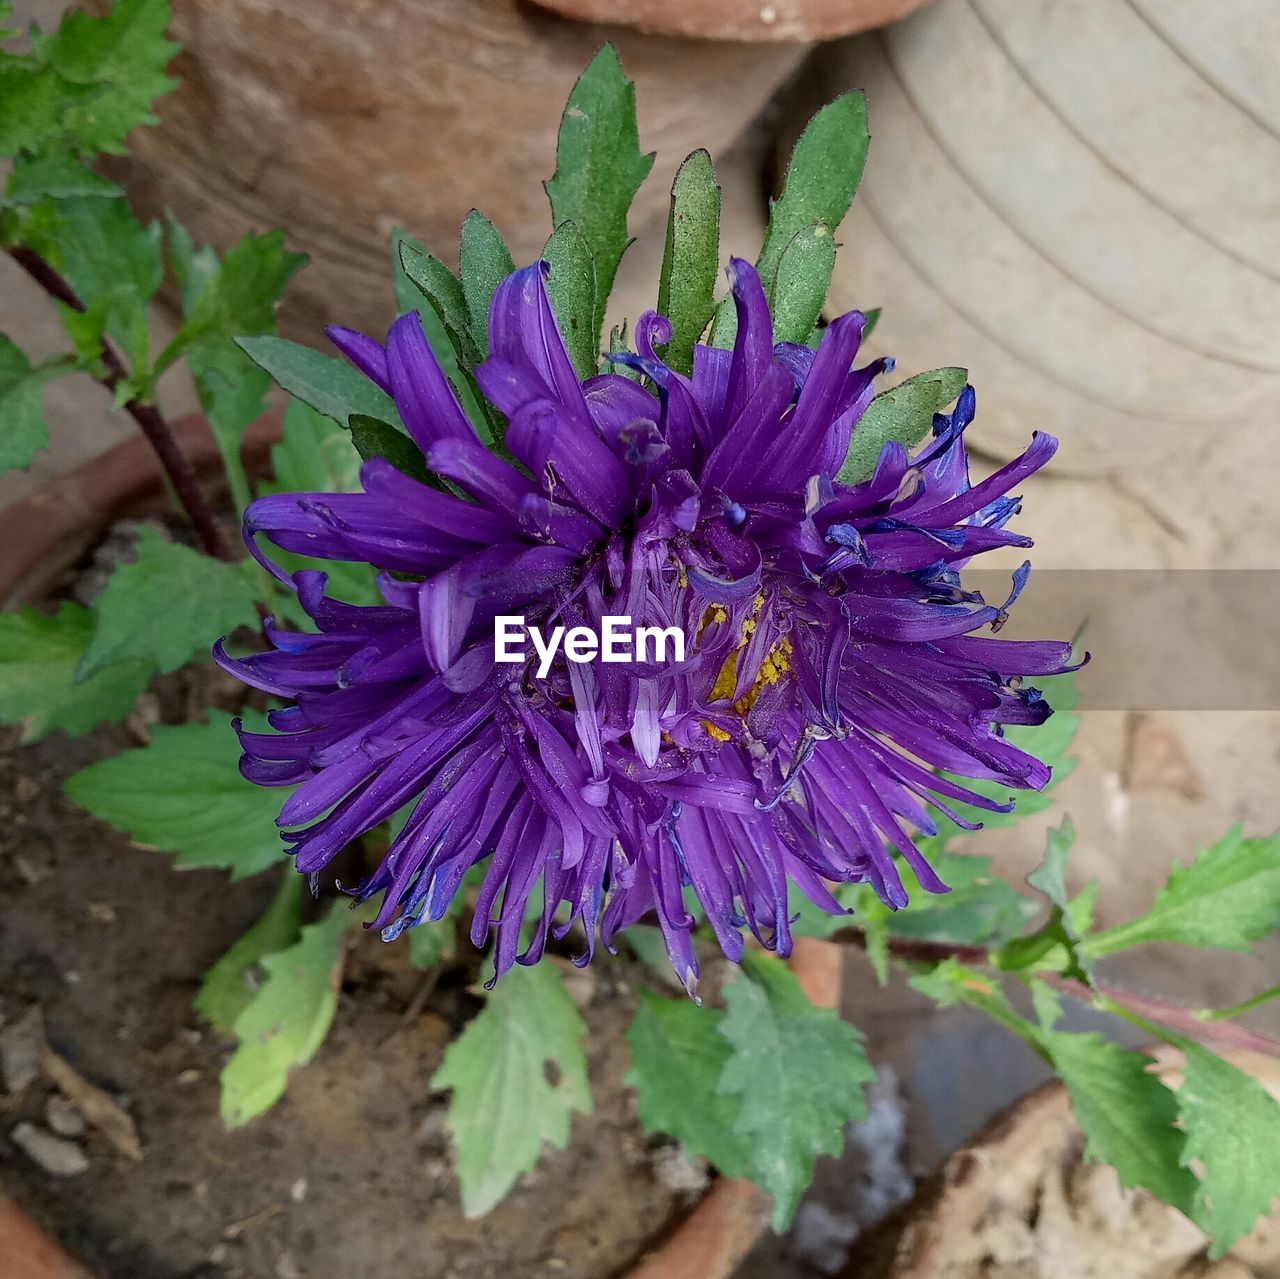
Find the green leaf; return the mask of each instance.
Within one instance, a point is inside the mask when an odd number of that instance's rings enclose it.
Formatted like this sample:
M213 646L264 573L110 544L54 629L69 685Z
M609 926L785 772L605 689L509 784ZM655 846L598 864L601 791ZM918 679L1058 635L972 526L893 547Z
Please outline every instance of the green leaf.
M1252 1228L1258 1216L1269 1213L1280 1192L1280 1106L1260 1082L1199 1045L1184 1040L1186 1063L1183 1081L1177 1093L1180 1119L1186 1138L1181 1158L1187 1168L1197 1162L1203 1171L1194 1206L1194 1219L1213 1239L1209 1257L1219 1259Z
M244 566L217 560L167 540L155 529L145 526L139 533L134 561L119 566L92 605L96 620L93 638L80 666L79 678L87 678L105 667L124 660L140 659L162 672L174 671L240 625L256 625L255 595Z
M250 1002L237 1017L233 1028L241 1043L222 1071L221 1116L227 1128L239 1128L273 1105L283 1095L290 1070L309 1062L324 1041L336 1010L341 979L344 937L357 916L338 903L322 921L303 927L299 941L286 949L262 958L265 977Z
M474 347L481 358L488 356L488 314L497 285L516 270L515 265L504 239L490 221L477 210L472 210L464 220L461 236L460 273L469 320L469 329Z
M0 722L23 725L23 740L36 740L51 731L61 730L73 735L84 734L100 723L124 720L152 673L145 662L124 662L80 683L74 677L94 630L90 611L72 602L63 602L55 615L47 615L30 608L17 613L0 614Z
M103 328L119 343L128 361L131 378L144 394L149 391L151 368L148 306L159 288L163 273L160 224L141 225L125 200L82 196L59 201L30 237L30 244L66 276L76 293L91 313L100 314ZM64 318L74 313L63 307Z
M37 366L32 365L20 348L4 335L0 333L0 475L11 469L28 467L36 453L48 445L48 432L42 409L43 386L49 381L70 370L67 361L60 357Z
M471 371L478 360L478 352L471 337L467 306L462 283L410 233L398 229L393 232L394 274L398 307L403 311L414 311L419 315L427 341L442 371L454 390L465 413L483 441L494 439L494 424Z
M598 350L605 311L620 259L631 241L627 229L627 215L634 196L652 167L654 155L639 152L635 86L624 74L616 49L607 42L580 76L568 100L559 129L555 175L544 185L551 203L553 227L573 221L584 235L594 261L596 301L589 343Z
M82 104L65 111L63 125L83 153L107 152L124 155L124 138L134 126L158 122L151 109L152 101L173 89L178 82L163 73L180 46L165 37L171 15L168 0L115 0L105 16L98 18L76 10L65 14L55 35L34 37L33 48L62 77L76 85L100 87L101 91Z
M282 869L280 884L265 912L215 963L205 974L193 1005L197 1013L223 1032L230 1034L237 1019L252 1001L259 982L250 976L266 957L294 945L299 940L301 928L301 897L303 878L289 865Z
M930 940L953 945L979 945L997 942L1015 934L1037 913L1034 903L1015 891L1005 879L991 873L992 858L973 854L955 854L938 847L926 850L927 859L950 889L947 894L913 893L910 909L887 913L887 929L892 936Z
M748 952L743 961L744 977L725 988L727 1010L719 1031L735 1051L720 1076L717 1093L739 1099L741 1110L734 1132L751 1143L758 1180L774 1197L773 1225L779 1231L786 1228L811 1177L818 1154L836 1154L842 1149L844 1124L865 1117L864 1086L875 1078L862 1047L861 1036L832 1010L813 1007L789 968L775 958Z
M769 224L757 265L771 308L776 305L778 268L787 249L799 232L820 222L835 232L848 211L861 178L869 143L865 97L860 91L850 91L821 109L808 124L793 150L781 196L771 203Z
M59 147L67 142L63 121L70 109L99 95L101 88L73 84L37 59L0 54L0 155L15 156L22 152L35 152L50 146Z
M1016 1035L1041 1056L1046 1055L1040 1031L1013 1008L998 981L949 957L927 972L914 975L909 980L910 985L945 1009L965 1003L979 1010Z
M725 1015L721 1010L700 1007L687 998L669 999L642 990L640 1004L626 1035L633 1065L624 1082L636 1088L640 1120L646 1132L673 1135L689 1153L706 1157L722 1174L750 1178L755 1172L752 1143L735 1129L742 1112L741 1100L715 1090L733 1051L720 1031Z
M117 184L95 172L72 154L60 150L33 156L19 156L14 162L4 193L0 198L0 209L34 205L46 199L58 200L81 196L122 197L123 191Z
M256 364L267 372L283 389L341 425L345 425L352 414L360 414L380 419L400 427L399 415L393 400L372 382L345 362L299 344L275 336L237 337L236 343Z
M586 1028L555 967L545 962L531 967L517 966L504 975L487 998L486 1005L448 1049L431 1083L433 1088L454 1090L447 1110L466 1216L480 1217L504 1198L519 1176L533 1168L545 1140L558 1149L567 1145L572 1112L592 1110L582 1043Z
M1050 967L1068 977L1092 986L1094 982L1091 964L1082 947L1082 934L1091 918L1096 887L1072 901L1068 895L1065 879L1066 865L1076 836L1069 818L1064 818L1060 828L1048 832L1045 858L1041 865L1027 876L1027 883L1047 899L1051 907L1049 920L1030 937L1016 938L1005 945L995 960L1001 968L1013 970L1031 967Z
M585 379L597 373L599 361L598 331L594 325L594 309L596 302L596 283L591 251L580 229L572 221L559 225L545 245L542 256L551 268L545 284L553 312L579 379Z
M151 744L89 765L69 778L65 787L70 798L94 816L115 826L138 844L176 853L176 868L218 868L231 870L232 880L245 878L281 861L283 848L274 821L289 790L252 786L239 773L240 746L227 713L210 710L208 723L153 727Z
M967 371L961 368L947 367L916 375L897 386L876 396L855 426L848 453L837 477L841 483L859 484L872 476L884 446L890 442L900 442L909 449L925 439L931 429L934 416L959 396L967 380Z
M610 333L608 349L610 355L626 354L630 353L630 347L628 325L625 319L620 325L613 326ZM642 375L638 370L626 364L611 362L611 371L616 374L638 383L642 382Z
M220 269L220 258L211 245L196 246L186 229L171 212L166 217L170 265L178 286L184 315L189 314L203 290Z
M831 229L824 223L818 222L797 232L785 249L778 263L773 305L774 337L776 342L804 343L810 337L825 301L835 263L836 247Z
M709 323L715 307L714 292L718 267L721 194L709 152L699 149L690 154L680 166L673 183L657 306L658 313L668 318L672 326L672 336L662 356L670 366L687 375L692 371L693 349Z
M1178 1116L1177 1098L1150 1069L1154 1060L1143 1053L1128 1051L1097 1033L1064 1033L1052 1029L1060 1008L1054 994L1042 982L1032 982L1040 1015L1044 1047L1071 1097L1073 1109L1086 1137L1086 1157L1115 1166L1123 1187L1140 1186L1190 1216L1197 1191L1196 1178L1181 1165L1184 1137L1175 1126Z
M1245 838L1238 824L1184 869L1175 862L1168 881L1146 915L1092 935L1085 944L1089 956L1100 957L1147 942L1170 941L1198 947L1247 951L1252 943L1276 928L1280 917L1280 833L1266 838Z
M439 484L427 469L425 458L415 442L387 422L360 414L352 414L350 420L350 432L352 441L361 458L365 460L375 457L383 457L404 474L422 483Z

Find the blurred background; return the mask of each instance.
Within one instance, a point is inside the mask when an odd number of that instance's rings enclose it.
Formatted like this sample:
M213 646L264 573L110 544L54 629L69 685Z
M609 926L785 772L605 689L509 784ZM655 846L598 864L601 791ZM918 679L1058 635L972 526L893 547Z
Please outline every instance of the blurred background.
M1280 469L1274 444L1280 417L1280 8L1273 0L1060 0L613 0L174 0L180 88L160 102L161 127L138 132L122 174L143 216L174 209L196 238L225 248L249 229L289 227L291 247L312 255L281 311L283 333L318 346L329 321L380 331L393 317L388 236L402 226L455 266L459 223L476 206L505 234L518 262L534 257L549 229L541 181L552 172L559 111L578 72L603 40L614 40L638 92L641 144L658 158L632 212L636 242L622 264L610 323L654 306L669 186L677 163L697 145L712 150L726 197L722 252L756 256L771 188L801 127L815 108L851 86L867 91L872 143L865 177L842 233L830 311L884 307L870 346L898 359L896 378L947 363L967 366L979 397L973 441L990 466L1022 449L1034 428L1061 436L1059 460L1025 486L1020 528L1037 539L1036 569L1228 571L1280 569ZM1087 708L1076 748L1081 763L1057 794L1079 831L1072 872L1078 886L1096 876L1103 925L1144 909L1170 869L1239 820L1252 835L1280 828L1280 703L1248 700L1255 650L1244 643L1221 656L1233 709ZM791 1234L764 1241L739 1273L756 1278L838 1272L867 1224L1002 1107L1044 1078L1043 1064L988 1023L959 1010L940 1018L899 982L879 990L860 959L849 960L844 999L884 1071L882 1129L825 1167ZM131 425L89 380L66 378L45 396L54 442L30 470L0 481L0 507L27 495L130 435ZM1268 983L1256 960L1232 955L1211 963L1156 948L1125 976L1142 992L1222 1007ZM26 335L33 358L58 348L59 328L42 295L7 259L0 259L0 330ZM1017 880L1040 861L1049 816L977 838L1000 872ZM1160 627L1129 638L1128 661L1158 663L1185 623L1174 604ZM181 374L161 382L160 403L175 418L197 409ZM59 0L17 0L20 21L56 22ZM1211 617L1204 642L1232 638L1237 619L1228 607Z

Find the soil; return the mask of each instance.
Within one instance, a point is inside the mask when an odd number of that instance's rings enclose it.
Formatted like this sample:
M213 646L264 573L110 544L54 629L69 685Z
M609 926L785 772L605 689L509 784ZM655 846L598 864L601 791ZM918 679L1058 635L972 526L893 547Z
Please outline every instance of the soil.
M171 870L167 856L137 847L79 811L61 792L71 771L137 742L146 725L135 716L131 727L104 728L78 741L58 735L26 747L8 730L0 741L0 866L6 902L0 918L0 1008L10 1025L38 1004L51 1048L127 1108L142 1135L142 1162L125 1162L94 1129L77 1139L90 1164L80 1175L51 1177L11 1142L22 1123L46 1125L54 1089L43 1076L0 1104L0 1191L12 1195L45 1228L107 1279L347 1279L356 1274L434 1279L600 1279L626 1268L698 1192L685 1168L672 1173L672 1149L646 1141L635 1117L623 1033L645 971L621 956L571 986L587 1020L594 1114L575 1117L568 1149L549 1152L498 1208L479 1222L463 1218L444 1123L445 1098L428 1087L447 1042L476 1010L474 962L449 968L422 1001L423 974L408 966L406 944L360 935L348 960L335 1024L314 1062L295 1072L282 1102L241 1131L226 1132L218 1116L218 1074L233 1045L199 1021L190 1005L204 970L255 920L274 888L272 873L233 886L221 872ZM233 704L239 692L206 667L161 680L150 712L176 722L203 703Z

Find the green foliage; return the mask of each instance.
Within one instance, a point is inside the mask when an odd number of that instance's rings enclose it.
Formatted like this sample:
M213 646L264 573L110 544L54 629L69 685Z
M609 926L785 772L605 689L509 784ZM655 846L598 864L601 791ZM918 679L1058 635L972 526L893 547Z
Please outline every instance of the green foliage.
M1175 864L1165 887L1160 891L1150 911L1136 919L1092 935L1086 943L1087 954L1096 958L1148 942L1169 941L1200 947L1243 951L1276 927L1280 917L1280 833L1264 838L1245 838L1238 824L1185 868Z
M862 483L872 475L885 444L896 441L909 448L919 444L930 432L934 415L956 400L964 388L968 374L963 368L947 367L916 375L897 386L876 396L855 426L848 453L836 479L844 484Z
M146 662L155 671L166 672L178 669L199 652L207 652L211 640L257 621L254 591L244 565L226 563L169 541L149 526L139 532L135 560L118 567L92 605L96 620L93 637L79 668L78 676L84 679L115 663L135 659Z
M51 148L84 156L102 152L124 154L124 136L137 125L155 123L151 100L168 92L177 83L163 73L178 46L164 36L170 17L169 0L117 0L108 14L98 19L76 10L65 13L56 32L50 35L34 30L31 55L0 54L0 154L11 156ZM0 23L11 15L10 4L0 7Z
M123 662L80 682L75 676L93 634L93 619L90 611L72 602L63 602L57 613L49 616L31 608L15 613L0 614L0 722L23 725L24 740L36 740L51 731L61 730L74 735L84 734L100 723L122 720L129 712L152 674L148 663L136 661Z
M228 1128L241 1127L275 1103L284 1093L290 1070L308 1063L322 1044L336 1012L338 991L340 986L345 935L358 916L338 903L322 921L303 927L299 940L288 948L263 957L260 963L265 975L251 999L235 1019L233 1030L241 1043L222 1071L221 1115Z
M96 173L72 153L56 151L33 155L20 155L14 162L4 193L0 198L0 209L36 205L47 199L56 200L82 196L118 197L124 194L115 183Z
M133 127L158 122L151 109L152 100L174 89L177 82L163 73L179 46L165 35L171 16L169 0L115 0L109 12L100 19L78 11L66 12L54 36L37 35L33 41L35 53L65 81L95 91L82 102L69 108L62 117L62 126L84 154L99 152L124 154L124 138Z
M1269 1212L1280 1193L1280 1106L1263 1085L1230 1063L1192 1042L1180 1043L1186 1055L1185 1075L1177 1094L1180 1122L1186 1137L1180 1160L1189 1168L1195 1163L1204 1171L1195 1198L1193 1217L1213 1239L1209 1257L1218 1259L1251 1230L1258 1216Z
M1154 1060L1144 1054L1127 1050L1095 1033L1064 1033L1053 1029L1061 1010L1056 997L1042 982L1035 985L1044 1046L1058 1074L1068 1090L1076 1116L1086 1136L1086 1156L1114 1166L1124 1187L1140 1186L1190 1216L1197 1188L1196 1179L1180 1162L1184 1138L1177 1128L1178 1104L1173 1092L1150 1070Z
M692 370L693 349L710 321L715 308L714 295L718 267L721 194L710 155L706 150L696 150L683 161L673 182L657 305L658 313L670 319L673 334L662 355L669 365L688 376Z
M953 957L942 961L931 969L911 976L909 983L914 989L932 999L943 1009L966 1004L979 1010L1016 1035L1037 1053L1047 1056L1039 1029L1017 1012L1003 991L998 977L992 977L960 962Z
M434 484L438 482L427 469L424 456L412 439L386 422L360 414L352 414L350 420L350 438L360 457L365 460L377 457L384 458L404 474L420 482Z
M205 974L193 1005L197 1012L224 1033L234 1033L235 1022L252 1001L259 982L251 977L266 958L293 945L299 940L301 931L301 898L303 879L289 864L282 868L280 884L265 912L219 959Z
M842 1147L844 1124L865 1117L864 1086L874 1078L857 1031L832 1010L814 1007L787 966L776 959L749 951L742 964L747 980L736 981L725 990L727 1009L720 1032L734 1050L720 1077L716 1091L738 1099L742 1109L734 1129L751 1143L757 1179L774 1197L773 1225L778 1231L786 1228L811 1177L817 1154L837 1154Z
M859 91L850 91L821 109L811 120L794 147L780 198L771 202L767 233L757 264L771 307L777 303L778 268L788 247L799 233L820 223L836 232L849 209L863 172L869 142L865 96Z
M48 445L48 433L42 410L43 387L47 382L67 371L69 361L64 357L57 357L34 366L19 347L0 333L0 474L14 468L27 468L36 453Z
M564 222L558 226L546 243L542 256L551 268L546 283L549 300L579 380L595 375L599 363L598 332L594 320L597 299L595 272L590 247L578 226L572 222Z
M617 52L611 44L605 44L580 76L568 100L559 129L555 174L545 185L551 205L554 227L573 221L582 232L594 259L595 302L590 338L590 348L598 351L606 306L621 258L630 242L626 218L634 196L653 165L654 155L639 152L634 84L625 77Z
M591 1104L582 1040L586 1027L554 967L546 962L532 967L516 966L502 978L488 996L485 1007L449 1047L431 1085L436 1089L453 1089L447 1120L453 1138L464 1210L469 1218L485 1214L505 1196L519 1176L533 1167L544 1141L562 1149L568 1141L572 1111L590 1112Z
M992 859L978 854L955 854L939 848L924 850L930 863L950 889L947 894L913 893L909 909L887 913L886 928L892 937L925 939L956 945L977 945L998 943L1015 934L1037 913L1034 904L1016 891L1007 881L991 874ZM866 894L874 899L874 893L867 889Z
M626 1034L633 1066L625 1082L637 1088L639 1117L646 1131L674 1136L689 1153L706 1157L724 1175L751 1178L755 1173L752 1142L738 1128L743 1106L739 1097L717 1091L717 1087L734 1049L721 1032L726 1014L722 1010L700 1007L686 998L668 999L643 991L640 1005Z
M345 425L352 414L360 414L382 420L402 428L395 404L389 396L346 362L299 344L274 336L238 337L236 343L258 366L266 371L283 389L340 425Z
M798 231L783 251L777 266L773 305L774 337L777 342L805 343L812 332L823 307L835 262L836 246L832 231L825 223L817 222Z
M515 265L504 239L490 221L477 210L472 210L464 221L461 234L460 270L468 316L468 325L474 347L480 359L488 355L488 314L497 285L515 270Z
M211 709L208 722L154 727L151 744L92 764L70 776L65 787L70 798L94 816L115 826L138 844L176 853L176 868L217 868L230 870L232 879L239 880L280 862L283 853L274 822L287 790L247 786L239 772L240 747L227 713Z

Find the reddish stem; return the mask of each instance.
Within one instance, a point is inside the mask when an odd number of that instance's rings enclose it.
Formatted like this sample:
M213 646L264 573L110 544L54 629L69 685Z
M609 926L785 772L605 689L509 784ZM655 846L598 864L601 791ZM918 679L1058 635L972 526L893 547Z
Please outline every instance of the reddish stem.
M1145 1019L1157 1023L1188 1037L1230 1048L1245 1049L1280 1058L1280 1042L1264 1034L1230 1022L1206 1022L1199 1019L1193 1010L1176 1003L1126 991L1106 982L1097 982L1095 990L1080 981L1042 972L1040 978L1057 990L1086 1002L1093 1002L1095 995L1101 995ZM938 963L950 958L964 963L990 965L990 953L986 948L974 945L958 945L904 938L890 938L888 944L890 954L906 962ZM845 928L833 934L829 940L866 949L866 933L856 928Z
M227 560L234 558L190 463L179 447L169 425L155 406L132 399L123 406L147 438L190 521L204 551L214 557ZM8 248L9 255L52 297L74 310L84 312L86 307L69 283L39 254L24 245ZM112 393L128 376L122 358L104 336L101 355L103 371L96 379Z

